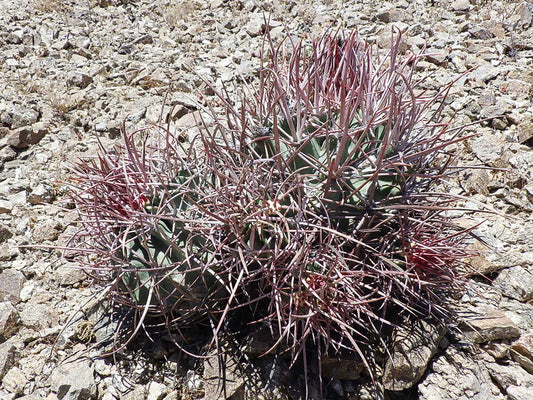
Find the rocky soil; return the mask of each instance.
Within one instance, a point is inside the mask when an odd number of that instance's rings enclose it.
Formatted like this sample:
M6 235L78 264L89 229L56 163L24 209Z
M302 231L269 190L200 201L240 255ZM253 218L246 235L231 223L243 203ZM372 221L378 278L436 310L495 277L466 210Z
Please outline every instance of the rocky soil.
M531 400L533 396L533 2L474 0L401 0L386 2L346 0L299 1L289 0L135 0L0 0L0 399L164 399L223 398L212 378L218 376L217 357L201 362L184 361L174 349L150 342L115 359L96 357L107 350L95 343L111 338L114 326L98 303L99 292L78 268L75 260L63 258L58 250L30 246L62 246L72 229L73 214L55 206L65 195L69 163L96 152L98 138L105 146L113 146L123 125L130 131L166 120L172 105L171 128L190 134L200 95L210 95L201 78L215 82L218 88L255 77L265 14L269 19L274 38L282 34L284 24L296 35L313 36L336 21L382 49L389 46L392 26L403 32L403 52L418 52L425 47L430 55L420 64L418 73L426 78L423 87L431 91L457 79L447 103L446 114L456 116L457 123L473 123L466 130L475 135L460 149L465 164L492 167L463 171L458 180L450 182L450 191L465 195L464 206L477 210L487 204L495 213L482 215L460 214L468 224L486 219L476 232L492 249L471 261L479 272L458 304L461 316L456 331L439 331L425 326L397 344L376 388L371 385L356 365L344 360L343 369L328 383L324 396L341 399L500 400ZM284 362L257 361L254 366L268 365L270 379L228 363L226 368L232 380L225 395L234 399L301 399L302 376L287 373ZM311 397L321 398L310 381Z

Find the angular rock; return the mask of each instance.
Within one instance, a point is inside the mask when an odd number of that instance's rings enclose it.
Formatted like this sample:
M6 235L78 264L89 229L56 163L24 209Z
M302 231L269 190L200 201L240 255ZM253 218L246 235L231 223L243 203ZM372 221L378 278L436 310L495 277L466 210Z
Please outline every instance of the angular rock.
M518 125L518 136L517 138L518 142L526 145L533 146L533 117L530 117L530 119L522 120Z
M191 370L190 370L186 372L186 373L183 380L183 384L186 390L191 393L197 393L203 390L204 386L204 384L201 376L196 373L195 371Z
M36 224L32 232L32 236L33 240L37 243L41 243L45 241L55 241L60 235L63 230L63 225L59 222L54 219L45 220L45 222ZM38 191L43 189L36 188L37 193L33 192L27 197L33 201L36 201L39 195L41 202L34 204L38 204L42 202L46 199L50 200L50 196L53 200L53 193L50 188L43 188L49 192L43 192L40 196Z
M56 393L58 398L64 400L88 400L94 398L98 389L94 378L94 365L89 361L84 360L82 361L77 361L61 365L54 370L50 378L50 382L51 390Z
M26 280L22 272L14 269L5 269L0 275L0 301L9 301L14 304L17 304L20 300L20 293L23 286Z
M7 146L1 149L0 150L0 167L5 162L13 160L17 157L17 153L11 146Z
M506 388L507 400L529 400L533 399L533 387L510 386Z
M13 234L10 229L6 226L2 224L1 226L0 224L0 243L2 243L9 239L13 236Z
M527 269L521 266L516 266L501 271L493 283L494 286L500 289L505 296L524 302L533 298L533 273Z
M2 381L4 388L9 392L13 393L18 396L24 393L24 387L28 384L28 380L25 375L21 369L17 367L13 367L6 373Z
M169 391L166 385L153 381L148 384L146 400L162 400L168 392Z
M244 395L244 375L239 369L239 363L229 355L223 355L220 360L218 354L214 354L204 360L204 371L203 375L204 381L205 400L218 400L234 398L242 398ZM222 368L225 372L221 375Z
M470 318L461 322L460 326L466 338L474 343L483 343L495 340L503 340L514 339L520 336L520 330L516 324L502 312L495 311L480 317Z
M70 85L79 87L80 88L85 88L90 84L93 82L93 78L90 76L84 73L80 72L71 72L68 76L67 81Z
M145 399L146 395L146 389L144 385L135 385L133 389L134 390L129 390L120 397L121 400L132 400Z
M11 129L15 130L22 127L29 126L36 123L39 119L40 115L40 112L32 108L21 106L15 106L11 111Z
M418 400L456 400L460 399L477 400L506 400L498 388L493 382L488 370L483 363L462 352L451 346L447 350L447 354L439 357L432 363L432 370L418 387L419 395Z
M6 342L1 344L0 345L0 382L1 382L6 373L13 365L15 361L15 351L16 353L15 346L10 342Z
M323 357L321 361L321 371L323 377L347 380L353 380L358 379L365 368L364 363L354 356L353 358L345 357L337 358Z
M23 325L29 328L36 330L40 330L51 327L57 325L58 321L58 315L56 311L47 304L35 304L27 303L23 309L20 314L21 320Z
M500 138L495 135L486 134L475 138L470 144L472 151L478 159L487 165L495 167L503 167L505 164L503 156L505 144Z
M512 343L510 352L513 359L521 365L525 369L530 373L533 374L533 333L527 333L529 334L522 335L519 339Z
M14 148L14 149L21 150L28 148L29 146L37 143L48 133L48 129L43 123L38 123L31 126L25 126L14 130L9 133L6 138L6 143Z
M424 322L420 322L419 325L410 330L403 330L397 333L394 347L391 358L388 359L384 370L383 381L383 385L385 389L393 391L399 391L407 389L416 384L424 374L431 359L437 351L438 346L446 331L445 327L436 327Z
M54 273L56 281L62 286L70 286L78 283L84 280L87 276L79 266L78 264L74 263L67 263L67 264L60 266Z
M456 0L452 2L451 7L453 11L460 12L466 12L470 10L471 6L470 2L467 0Z
M520 16L520 23L522 27L522 28L526 29L532 25L533 23L533 4L529 1L524 1L519 5L518 10L517 10Z
M12 336L17 332L20 327L19 320L20 322L19 314L18 312L9 301L0 302L0 342L3 342L7 339Z
M510 386L529 387L533 387L533 375L530 374L518 365L511 363L504 365L493 363L486 363L489 372L494 381L497 382L500 387L506 388Z
M55 198L54 188L47 183L41 183L36 186L31 188L27 195L27 202L33 205L47 203L52 203Z

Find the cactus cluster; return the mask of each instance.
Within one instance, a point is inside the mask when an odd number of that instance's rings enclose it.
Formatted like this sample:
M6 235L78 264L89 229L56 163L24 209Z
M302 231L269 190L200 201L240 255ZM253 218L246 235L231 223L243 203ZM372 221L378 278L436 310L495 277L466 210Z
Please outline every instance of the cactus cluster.
M388 55L380 57L355 34L328 32L314 42L295 41L289 34L281 44L266 36L257 85L241 90L237 99L216 90L210 113L214 122L199 124L200 134L185 144L167 128L155 127L140 132L124 133L121 147L111 150L102 149L98 158L80 161L75 168L76 184L72 195L80 216L80 229L71 242L97 256L87 267L108 287L114 301L136 310L139 326L153 325L172 330L179 346L186 346L188 330L209 329L214 338L236 321L250 329L266 325L277 340L270 351L290 351L294 361L310 349L320 354L352 351L364 357L364 347L393 327L412 318L442 318L447 315L446 294L464 284L459 268L468 252L463 242L469 231L457 228L445 213L452 208L454 197L438 190L453 159L452 145L460 140L460 129L452 130L441 114L448 88L430 96L421 90L413 75L420 55L400 56L400 34L392 41Z

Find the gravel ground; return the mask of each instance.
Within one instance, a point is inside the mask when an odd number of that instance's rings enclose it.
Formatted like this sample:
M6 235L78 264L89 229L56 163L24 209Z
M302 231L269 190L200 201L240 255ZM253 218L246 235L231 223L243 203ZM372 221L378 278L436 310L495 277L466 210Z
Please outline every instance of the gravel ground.
M101 322L106 313L96 300L100 293L77 267L76 259L61 257L61 252L41 246L62 246L73 229L74 214L56 206L65 196L69 162L96 152L98 139L107 147L117 142L123 124L128 131L157 123L174 105L182 111L171 121L171 128L192 134L195 105L201 96L210 97L202 79L209 79L217 88L255 77L265 15L275 39L283 36L284 25L299 37L313 37L335 22L349 30L356 29L363 38L385 52L394 26L403 32L402 51L416 53L425 47L431 55L419 64L418 74L427 78L422 85L431 92L456 79L444 112L455 117L458 124L471 123L466 132L475 134L460 151L465 163L493 168L468 170L449 186L451 191L467 196L464 205L475 209L486 203L495 210L477 232L493 249L472 261L483 276L472 277L472 289L457 301L466 316L459 321L463 334L431 334L430 344L415 340L411 347L394 349L394 366L388 365L376 390L357 374L330 381L323 397L355 399L501 399L524 400L533 398L533 66L533 3L529 1L441 0L356 1L218 0L147 1L109 0L66 1L58 0L0 0L0 381L0 399L166 399L221 398L208 379L218 374L212 358L204 363L180 359L177 351L150 342L117 358L95 358L107 350L96 342L108 338L114 325ZM226 394L234 399L293 399L302 398L302 376L295 372L287 375L284 363L269 363L270 383L254 372L240 373L228 364L235 381ZM479 217L464 214L465 219L475 223ZM311 390L311 397L322 397Z

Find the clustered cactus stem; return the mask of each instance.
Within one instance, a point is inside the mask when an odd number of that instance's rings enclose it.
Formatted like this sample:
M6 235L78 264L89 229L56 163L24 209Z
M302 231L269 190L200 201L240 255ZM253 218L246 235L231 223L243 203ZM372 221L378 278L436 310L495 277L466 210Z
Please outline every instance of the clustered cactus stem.
M311 44L288 36L278 44L267 33L258 82L242 90L238 99L217 90L209 113L214 122L199 124L200 134L185 146L169 128L157 127L123 135L122 146L114 150L102 149L97 159L80 161L75 168L76 182L73 197L80 216L80 230L73 239L99 260L89 266L102 284L110 286L114 301L136 310L141 325L165 326L175 334L177 344L185 348L191 333L210 327L214 339L235 320L250 329L267 326L276 340L270 351L288 351L295 361L312 349L320 355L352 351L365 358L365 348L386 331L413 318L441 319L447 316L446 295L464 284L460 266L469 253L463 243L470 230L456 227L446 212L453 208L454 197L439 190L453 160L452 145L462 140L461 129L451 129L442 114L448 87L431 96L419 89L414 73L420 55L400 56L400 33L393 40L388 55L380 58L354 33L327 32Z

